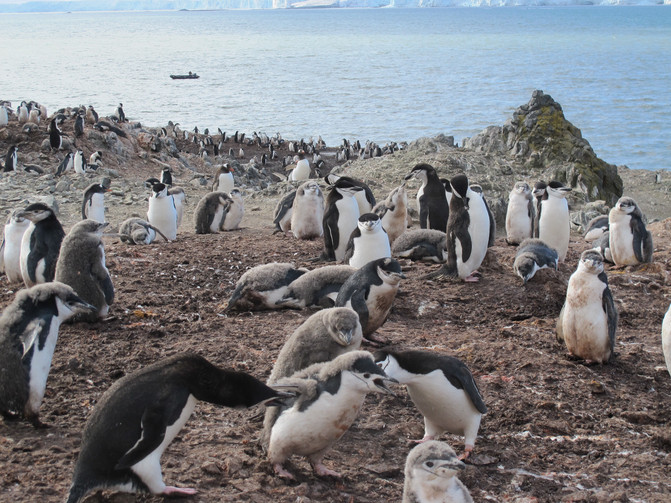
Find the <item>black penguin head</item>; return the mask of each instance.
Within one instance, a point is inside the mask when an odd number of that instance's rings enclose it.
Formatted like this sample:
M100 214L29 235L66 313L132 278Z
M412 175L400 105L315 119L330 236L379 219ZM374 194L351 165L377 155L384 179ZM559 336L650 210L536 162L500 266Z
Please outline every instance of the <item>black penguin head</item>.
M356 352L360 354L353 359L348 370L357 378L365 384L370 391L380 392L395 395L387 386L386 382L397 382L396 380L389 377L374 361L372 354L365 352Z
M474 192L475 192L481 195L483 194L483 190L481 186L477 184L472 184L471 186L470 184L470 189Z
M445 187L445 191L451 193L452 191L452 190L449 179L441 178L440 180L444 187Z
M337 190L340 194L345 195L354 195L355 193L363 190L363 188L357 185L351 178L347 177L341 177L332 184L333 189Z
M381 221L379 215L375 213L365 213L359 217L358 222L358 226L361 231L373 231L380 227L381 227Z
M69 285L54 281L54 282L39 284L27 289L21 290L16 296L14 303L18 304L22 312L24 317L34 317L39 315L36 313L47 311L58 317L64 322L77 314L96 312L97 308L87 303L81 299Z
M534 197L538 198L542 198L545 194L546 193L547 183L541 180L541 181L536 182L534 186L533 193Z
M34 203L29 205L21 211L19 212L17 216L29 219L30 220L35 223L55 216L53 209L44 203Z
M450 184L452 188L452 193L456 196L467 201L467 193L469 186L468 177L464 174L460 174L455 176L450 180Z
M145 180L144 184L146 188L151 189L152 189L155 184L162 183L156 178L153 177L146 180Z
M424 181L432 174L437 176L434 168L430 165L426 163L421 163L414 166L410 173L405 176L405 180L416 178Z
M387 257L388 258L383 258L372 261L366 265L373 268L381 279L386 283L397 285L401 280L406 278L401 269L400 263L395 259Z
M579 268L587 272L597 275L604 271L604 261L603 256L599 250L595 249L590 249L583 252L580 259Z
M153 197L163 197L167 195L167 186L164 184L160 182L152 184Z
M558 181L552 181L547 185L546 189L547 195L560 198L565 198L572 189L569 187L564 186L564 184Z

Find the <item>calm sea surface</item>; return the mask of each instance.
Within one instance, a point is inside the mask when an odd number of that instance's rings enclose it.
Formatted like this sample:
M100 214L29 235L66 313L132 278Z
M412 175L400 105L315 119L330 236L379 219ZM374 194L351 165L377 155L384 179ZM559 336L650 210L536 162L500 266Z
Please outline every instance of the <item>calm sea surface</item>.
M116 103L123 102L127 116L154 127L174 120L187 128L281 132L286 139L321 135L329 146L340 142L341 138L407 141L444 132L460 139L475 134L488 125L502 125L516 107L528 101L534 89L542 89L562 105L567 118L582 131L598 155L608 162L646 169L671 169L671 7L585 7L519 8L224 11L0 15L2 25L0 99L40 101L52 111L59 107L92 104L101 115L111 113ZM202 78L191 81L171 81L169 74L196 71Z

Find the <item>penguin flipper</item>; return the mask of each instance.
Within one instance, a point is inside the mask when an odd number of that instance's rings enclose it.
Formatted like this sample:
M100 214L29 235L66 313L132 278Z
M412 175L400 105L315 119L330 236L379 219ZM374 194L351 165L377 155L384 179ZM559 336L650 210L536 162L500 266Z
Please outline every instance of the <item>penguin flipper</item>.
M633 237L633 250L636 258L639 263L648 262L645 258L644 248L645 248L648 232L643 221L639 218L635 218L631 217L630 226ZM651 238L650 240L650 246L651 244ZM651 249L650 251L650 257L651 255Z
M448 380L456 379L463 389L468 395L476 409L482 414L487 413L487 408L483 400L479 390L470 371L467 366L458 360L456 364L451 360L441 359L440 368L443 373Z
M615 344L615 333L617 328L618 318L618 313L615 306L612 294L607 284L607 278L605 273L600 273L599 278L606 282L606 287L603 292L602 297L602 306L607 318L607 322L609 341L610 352L613 353Z
M126 452L116 464L115 470L120 470L127 469L143 459L158 447L162 442L165 436L167 426L166 421L169 414L164 405L160 402L145 409L141 419L141 436L134 446Z
M361 235L357 227L352 233L349 238L348 242L342 262L348 264L354 253L354 239Z
M561 343L564 342L563 329L563 316L566 303L565 305L564 303L561 310L557 320L556 327L556 337L557 341ZM603 298L602 301L603 303Z
M369 315L368 307L367 307L365 299L367 291L363 289L354 290L350 299L351 307L359 316L360 324L364 332L368 323Z
M335 259L335 250L337 249L339 242L339 236L337 232L333 233L333 226L337 227L337 221L331 225L331 220L333 220L332 212L328 211L324 213L323 221L324 251L321 257L327 260L334 261Z
M26 356L39 338L40 333L42 332L46 323L44 319L39 319L39 318L31 321L25 328L23 332L20 336L22 347L22 359Z
M486 208L489 218L490 228L489 226L488 248L493 246L495 244L496 230L496 222L493 214L489 207L489 206L484 196L482 198Z
M81 212L82 216L82 219L85 220L88 218L88 206L90 205L90 201L91 201L90 197L85 197L82 204L82 208Z
M5 272L4 259L5 237L4 239L4 235L1 243L0 246L0 272Z
M155 231L158 234L167 242L171 241L156 227L148 223L144 224L140 224L142 225L148 230L150 229Z
M422 195L419 199L420 213L419 217L420 223L420 228L427 229L427 224L429 217L429 213L428 206L426 203L426 196Z
M472 251L472 241L467 227L463 229L457 229L455 232L455 238L459 239L462 250L462 262L466 263L469 259Z

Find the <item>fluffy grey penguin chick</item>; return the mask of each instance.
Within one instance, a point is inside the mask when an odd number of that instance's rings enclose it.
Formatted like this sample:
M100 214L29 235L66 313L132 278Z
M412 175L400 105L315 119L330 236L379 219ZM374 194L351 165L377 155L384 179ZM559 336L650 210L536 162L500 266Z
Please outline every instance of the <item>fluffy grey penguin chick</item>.
M108 224L87 219L75 224L63 240L56 268L55 279L72 287L83 300L96 307L97 313L87 313L79 315L77 319L92 322L107 315L110 306L114 300L114 288L108 271L106 267L104 247L102 241L102 232Z
M304 268L297 268L292 263L274 263L260 265L250 269L240 277L224 311L227 312L234 308L240 311L251 310L274 309L281 308L275 303L285 295L290 284L308 271Z
M304 274L292 282L283 298L276 302L278 306L302 309L308 307L333 307L340 288L357 269L348 265L329 265L315 269Z
M197 234L217 233L222 230L226 215L232 201L228 194L221 192L213 192L204 196L198 203L194 213L194 218L195 230Z
M125 220L120 226L119 231L120 239L124 242L131 244L149 244L153 242L157 234L162 237L165 241L168 241L167 237L157 228L141 218L137 217L132 217Z
M421 260L439 263L445 262L447 254L446 247L446 233L442 231L430 229L416 229L406 231L395 240L392 246L392 256L409 259L415 261Z
M428 441L414 447L407 456L405 468L405 479L402 503L472 503L473 500L467 488L457 477L458 472L465 468L465 464L457 458L454 450L446 442Z
M57 282L42 283L19 291L10 305L5 308L0 319L0 413L7 419L26 417L36 428L45 426L39 419L39 411L46 387L47 379L61 323L78 313L89 312L96 309L79 298L70 286Z

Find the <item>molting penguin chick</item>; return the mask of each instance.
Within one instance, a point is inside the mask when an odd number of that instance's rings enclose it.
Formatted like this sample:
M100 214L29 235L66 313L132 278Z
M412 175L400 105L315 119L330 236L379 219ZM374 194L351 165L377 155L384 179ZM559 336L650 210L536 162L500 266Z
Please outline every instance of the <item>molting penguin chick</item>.
M122 222L119 228L119 234L122 241L131 244L149 244L153 242L157 234L161 236L161 231L156 228L143 219L136 217L131 217ZM161 237L166 240L165 236Z
M292 282L284 296L275 303L279 306L301 309L308 307L333 307L338 293L342 286L357 269L347 265L329 265L307 272Z
M239 229L239 226L244 216L244 202L242 192L236 188L231 191L229 195L230 201L230 205L226 213L222 227L222 230L229 231Z
M299 239L313 239L323 236L324 196L316 181L308 181L299 186L296 192L291 213L291 229L295 237Z
M513 267L516 274L523 280L524 284L535 275L538 270L545 268L552 268L556 270L558 266L558 255L556 251L548 246L542 240L535 238L528 238L521 243L514 260Z
M456 477L457 473L465 468L465 464L458 459L453 449L447 443L435 441L430 441L418 445L411 450L406 459L403 498L402 503L473 503L473 499L465 485Z
M181 354L160 361L122 378L106 391L95 407L84 428L80 453L76 463L68 503L78 503L89 492L98 489L110 489L124 491L139 491L167 495L191 495L196 493L195 489L166 486L163 480L160 462L162 454L188 420L198 400L226 407L247 407L279 398L280 394L248 374L222 369L195 354Z
M549 246L557 251L561 262L565 261L570 239L570 222L568 202L566 198L571 189L570 187L565 187L561 182L555 181L551 181L546 187L544 196L541 200L538 218L538 224L539 230L538 237Z
M50 282L19 291L10 305L6 307L0 319L0 414L9 419L24 416L36 427L44 426L39 419L39 410L45 391L47 379L61 323L79 313L84 313L95 309L77 296L71 287L57 282Z
M533 202L533 197L531 187L525 182L517 182L510 194L507 208L505 224L506 230L506 243L514 245L519 244L526 239L532 237L535 212Z
M664 317L662 325L662 341L663 351L665 359L666 365L670 375L671 375L671 304Z
M276 304L279 299L283 298L292 282L308 271L303 268L296 268L292 263L271 263L254 267L245 272L239 279L226 307L225 313L234 308L240 311L263 309L276 309L281 307Z
M274 217L273 224L275 225L275 229L274 233L281 232L286 232L291 229L291 222L293 210L293 205L297 191L294 190L283 196L278 202L274 210Z
M0 248L0 270L3 270L9 282L14 283L23 281L21 270L21 263L20 258L22 238L30 223L29 219L18 216L21 210L15 210L8 216L4 231L2 244Z
M173 197L169 195L167 186L159 182L152 185L152 194L149 200L149 206L147 216L148 222L160 230L163 235L169 240L174 241L177 235L177 222L178 216L177 211Z
M96 183L88 186L84 193L82 205L82 219L89 219L104 223L105 219L104 194L110 191L110 187L106 187L99 183Z
M424 229L428 228L443 231L446 229L450 210L447 199L445 187L439 178L435 169L431 165L424 163L416 165L409 174L405 176L405 181L414 178L420 180L422 184L417 194L417 199L420 222L420 227Z
M400 352L383 350L376 353L375 359L387 375L406 385L411 398L424 417L425 433L422 441L431 440L445 432L465 436L465 449L463 457L467 457L474 447L482 416L487 410L478 388L468 367L457 358L425 351L406 351Z
M61 246L65 233L52 208L43 203L32 203L17 214L17 218L26 218L31 221L22 238L20 258L22 278L26 286L32 286L36 284L49 282L54 279L56 264Z
M63 241L57 263L55 276L56 280L71 286L83 300L97 308L97 313L90 313L87 317L83 316L76 318L93 322L108 315L110 305L114 302L114 289L112 281L106 266L104 247L102 240L102 233L109 223L101 223L94 220L84 220L74 225Z
M316 474L322 476L341 477L338 473L325 467L322 462L324 455L341 436L346 432L357 417L366 395L369 391L391 393L384 382L390 380L374 362L371 354L363 351L354 351L345 353L328 362L314 364L288 378L281 379L276 385L291 386L299 390L299 396L294 405L282 407L276 421L272 427L268 449L268 457L278 475L283 478L294 479L293 475L284 468L283 464L292 454L307 457Z
M222 228L227 212L231 204L231 200L229 196L222 192L212 192L203 196L197 205L194 214L194 222L196 234L218 233Z
M360 268L372 261L380 258L391 257L391 250L388 236L383 227L379 215L372 213L367 213L359 217L357 227L351 234L343 260L353 267Z
M445 262L446 258L446 233L441 231L430 229L413 229L405 232L395 241L392 247L392 255L396 257L407 258L414 261L421 260L432 261L438 263Z
M578 267L569 280L565 302L557 321L557 340L565 342L569 353L585 360L606 363L611 358L614 348L618 316L608 284L601 253L596 250L587 250L582 253Z
M408 214L407 209L407 193L405 189L405 182L400 187L394 188L385 201L377 204L373 211L380 216L383 227L387 234L391 246L400 235L404 233L407 227L407 218Z
M378 342L372 335L386 320L389 314L401 280L405 277L397 260L390 258L382 258L370 262L358 270L344 283L339 292L335 303L336 307L350 307L359 315L364 337L373 342Z
M613 261L617 266L623 265L633 265L652 262L653 246L651 233L647 230L643 221L643 214L633 199L629 197L621 197L609 214L609 228L610 250Z

